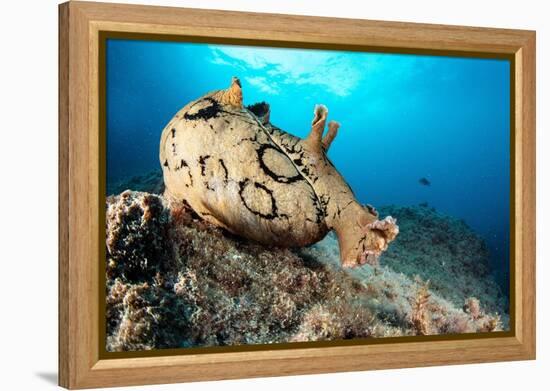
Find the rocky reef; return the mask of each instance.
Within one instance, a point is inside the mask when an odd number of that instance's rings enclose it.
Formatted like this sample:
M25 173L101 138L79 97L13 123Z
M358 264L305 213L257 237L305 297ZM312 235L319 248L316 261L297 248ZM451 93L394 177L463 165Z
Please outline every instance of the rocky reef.
M473 232L463 220L441 214L426 204L413 207L388 206L380 209L381 214L391 213L396 216L402 229L398 243L390 248L384 255L384 264L391 269L410 276L417 275L424 280L430 280L430 289L459 306L463 305L466 297L475 297L482 302L486 311L493 312L508 312L508 301L495 280L491 278L489 265L490 253L483 239Z
M507 327L506 302L488 275L487 252L481 240L463 223L439 214L427 207L387 207L380 210L381 217L391 212L403 228L400 235L381 259L381 266L344 269L340 266L337 242L333 234L311 247L293 250L269 247L244 240L202 220L186 204L170 204L158 193L158 181L151 180L156 174L149 174L147 192L126 191L107 197L106 280L107 351L126 351L170 348L273 343L395 336L499 331Z

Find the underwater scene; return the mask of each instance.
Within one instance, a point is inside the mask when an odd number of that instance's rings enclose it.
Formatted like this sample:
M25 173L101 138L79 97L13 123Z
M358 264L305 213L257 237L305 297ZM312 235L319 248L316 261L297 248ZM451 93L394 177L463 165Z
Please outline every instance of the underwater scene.
M510 330L510 61L501 59L209 44L108 38L105 45L106 151L106 350L110 352L417 336L491 333Z

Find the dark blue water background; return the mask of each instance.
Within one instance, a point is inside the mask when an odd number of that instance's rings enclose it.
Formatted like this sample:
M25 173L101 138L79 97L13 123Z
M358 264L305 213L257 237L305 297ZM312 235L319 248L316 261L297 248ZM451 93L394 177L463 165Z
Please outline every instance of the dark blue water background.
M233 75L242 79L245 105L267 100L271 107L271 122L297 136L305 136L309 131L314 105L321 102L329 108L329 118L341 122L340 131L330 150L329 156L354 190L359 200L377 206L390 204L411 205L426 202L441 212L463 219L485 239L490 250L493 271L506 291L509 267L510 169L510 64L507 60L288 49L280 49L181 43L107 40L107 181L113 181L148 172L159 167L158 152L161 131L174 114L187 103L212 90L227 88ZM430 181L431 186L422 186L419 181L423 176Z

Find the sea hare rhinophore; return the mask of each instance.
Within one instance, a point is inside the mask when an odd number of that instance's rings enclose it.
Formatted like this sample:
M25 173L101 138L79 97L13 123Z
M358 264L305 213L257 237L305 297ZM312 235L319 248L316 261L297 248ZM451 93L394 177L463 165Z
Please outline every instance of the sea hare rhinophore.
M318 242L331 230L335 230L339 242L341 262L346 268L367 263L376 264L379 256L399 232L395 219L389 216L380 221L374 207L361 205L355 198L351 189L325 154L337 133L339 123L332 121L328 123L328 131L323 137L328 111L324 105L316 105L309 135L302 140L269 123L270 108L264 101L244 108L240 81L234 77L229 89L212 92L188 104L179 111L163 130L160 143L160 157L165 185L165 195L169 200L185 202L202 218L235 234L267 245L287 247L300 247Z

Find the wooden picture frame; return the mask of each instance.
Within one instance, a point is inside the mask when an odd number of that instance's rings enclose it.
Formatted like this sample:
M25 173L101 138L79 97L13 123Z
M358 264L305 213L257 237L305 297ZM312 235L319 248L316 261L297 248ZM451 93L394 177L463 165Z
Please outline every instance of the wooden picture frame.
M535 32L531 31L282 15L130 5L78 2L70 2L59 5L59 384L67 389L148 384L379 369L535 359ZM105 299L100 279L100 253L105 250L99 234L103 226L98 216L102 206L100 175L105 163L101 161L100 123L102 117L99 97L102 87L99 81L100 36L103 31L190 37L199 41L207 39L249 41L311 47L352 47L367 50L436 54L446 52L462 55L502 54L509 57L514 67L512 79L512 144L514 148L512 179L513 204L511 210L513 221L511 303L511 331L497 337L482 336L474 339L429 338L356 345L346 344L286 349L250 349L245 351L213 352L182 355L111 358L103 358L100 351L100 301Z

